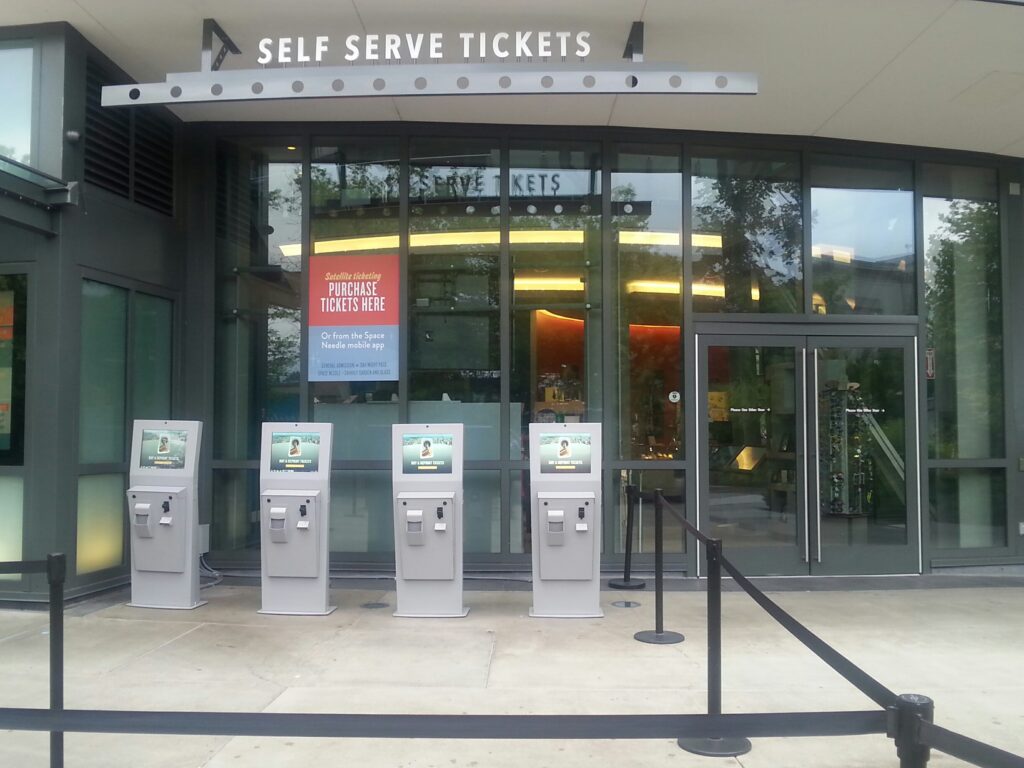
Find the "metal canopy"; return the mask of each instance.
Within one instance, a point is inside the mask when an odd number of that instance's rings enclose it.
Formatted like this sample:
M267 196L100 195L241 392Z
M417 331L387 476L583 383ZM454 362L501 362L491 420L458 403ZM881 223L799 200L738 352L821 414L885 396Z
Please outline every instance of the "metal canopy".
M219 69L228 53L239 54L240 50L214 19L206 18L203 23L200 72L168 74L163 83L103 86L101 100L102 106L167 105L178 103L223 102L323 98L521 94L669 94L673 93L753 95L758 93L757 75L743 72L687 72L681 65L643 64L644 23L633 22L624 56L631 59L630 63L601 66L529 61L525 64L443 63L262 68L224 71ZM222 43L217 56L213 54L214 36Z
M598 68L581 65L416 64L381 66L343 66L215 71L169 74L163 83L105 86L102 91L102 106L118 106L292 99L385 96L525 94L670 94L674 93L752 95L758 92L757 76L749 72L690 72L667 65L619 64Z

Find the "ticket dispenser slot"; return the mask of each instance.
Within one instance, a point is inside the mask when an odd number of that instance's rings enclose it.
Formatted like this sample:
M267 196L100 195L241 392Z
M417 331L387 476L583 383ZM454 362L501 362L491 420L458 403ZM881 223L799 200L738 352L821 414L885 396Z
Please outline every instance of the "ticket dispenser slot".
M547 522L546 533L546 538L548 546L564 546L564 529L565 525L564 516L564 510L547 508L549 502L544 502L546 522Z
M183 487L157 487L135 486L128 491L129 509L135 570L149 572L184 573L186 566L186 524L184 519L186 504L182 497Z
M261 519L265 530L265 545L266 575L273 577L316 577L319 571L320 555L317 526L319 499L319 494L305 491L273 490L265 489L261 497L262 509Z
M566 494L550 494L538 492L542 519L546 522L543 545L544 549L550 548L554 551L542 551L540 559L540 578L551 580L590 580L593 574L595 545L590 523L595 499L582 491L579 498L565 498ZM550 495L556 498L544 498Z
M441 498L422 497L412 493L400 493L396 499L397 519L405 521L404 542L407 546L399 547L398 554L401 564L402 578L406 580L448 580L454 578L456 557L454 535L448 524L448 520L455 502L455 494L430 494Z
M151 504L146 502L134 502L132 510L132 529L135 536L141 538L152 538L153 535L151 525Z

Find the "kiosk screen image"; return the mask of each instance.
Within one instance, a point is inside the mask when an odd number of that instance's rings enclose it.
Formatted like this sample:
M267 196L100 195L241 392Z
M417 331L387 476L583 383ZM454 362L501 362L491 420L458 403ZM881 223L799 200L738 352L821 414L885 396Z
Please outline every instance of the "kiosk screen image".
M591 472L591 435L587 433L540 433L539 438L540 453L539 458L541 473L573 474L586 474Z
M320 434L315 432L271 432L270 471L291 473L304 472L315 472L319 471Z
M452 434L402 434L402 452L403 474L452 474L452 458L454 438Z
M155 430L143 429L142 436L139 463L140 469L165 469L178 470L185 468L185 461L188 433L183 430Z

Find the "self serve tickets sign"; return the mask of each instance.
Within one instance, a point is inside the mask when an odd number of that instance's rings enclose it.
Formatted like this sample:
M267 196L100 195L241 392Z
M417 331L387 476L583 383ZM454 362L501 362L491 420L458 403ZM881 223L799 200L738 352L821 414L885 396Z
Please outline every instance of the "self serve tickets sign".
M316 256L310 262L309 321L309 381L381 381L398 379L399 261L397 254Z

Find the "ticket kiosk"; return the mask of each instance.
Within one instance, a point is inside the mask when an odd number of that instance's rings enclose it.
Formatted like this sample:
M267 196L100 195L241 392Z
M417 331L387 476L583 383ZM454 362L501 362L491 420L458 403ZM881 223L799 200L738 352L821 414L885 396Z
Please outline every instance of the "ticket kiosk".
M463 605L463 424L398 424L392 430L393 493L396 569L397 608L394 615L405 617L464 617L469 612Z
M530 423L530 466L533 585L533 605L529 615L537 617L601 617L600 598L601 504L601 425L578 423Z
M131 552L131 606L148 608L193 609L206 602L199 600L199 529L198 525L196 471L202 428L201 422L188 421L137 420L133 426L130 478L130 486L127 493Z
M261 613L303 615L327 615L335 609L329 605L329 567L330 479L332 439L332 425L328 423L264 423L262 431L260 473L260 510L262 601Z

